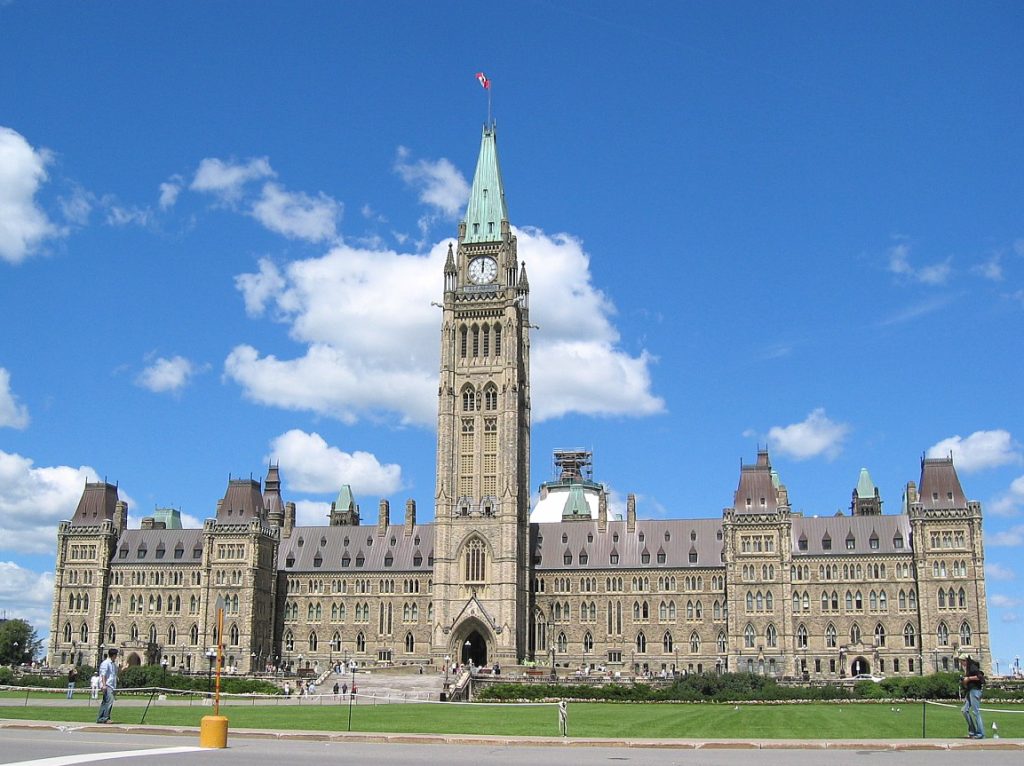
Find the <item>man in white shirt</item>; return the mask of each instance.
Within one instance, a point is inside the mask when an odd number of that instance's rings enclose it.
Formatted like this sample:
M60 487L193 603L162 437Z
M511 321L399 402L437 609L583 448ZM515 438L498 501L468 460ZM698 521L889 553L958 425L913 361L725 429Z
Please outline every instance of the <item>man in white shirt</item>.
M109 648L108 657L102 663L99 670L99 681L102 698L96 723L110 723L110 716L116 691L118 670L116 662L118 652L117 648Z
M100 686L100 682L98 672L94 672L90 680L91 699L94 700L98 699L98 694Z

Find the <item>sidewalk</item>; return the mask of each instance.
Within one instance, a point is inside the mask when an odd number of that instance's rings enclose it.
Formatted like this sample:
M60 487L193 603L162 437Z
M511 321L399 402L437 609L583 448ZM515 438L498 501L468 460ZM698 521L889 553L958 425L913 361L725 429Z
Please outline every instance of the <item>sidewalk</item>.
M615 747L645 749L717 750L856 750L897 752L910 751L967 751L990 750L1024 752L1024 739L996 739L974 740L967 739L853 740L831 740L827 741L738 739L734 740L656 739L615 739L559 737L515 737L480 735L461 735L309 731L293 730L282 732L254 729L230 729L228 736L229 745L232 738L338 742L516 746ZM76 722L29 721L0 719L0 730L31 730L76 731L92 733L125 733L169 736L190 736L198 742L200 728L117 724L101 725Z

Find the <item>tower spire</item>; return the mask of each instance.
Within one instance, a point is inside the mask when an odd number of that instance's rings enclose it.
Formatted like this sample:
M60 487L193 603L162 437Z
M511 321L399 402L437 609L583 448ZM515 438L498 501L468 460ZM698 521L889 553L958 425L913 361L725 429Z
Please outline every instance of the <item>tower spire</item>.
M496 126L492 124L483 127L480 150L466 212L465 221L465 234L462 241L466 243L496 242L501 240L503 226L507 227L508 215L496 145Z

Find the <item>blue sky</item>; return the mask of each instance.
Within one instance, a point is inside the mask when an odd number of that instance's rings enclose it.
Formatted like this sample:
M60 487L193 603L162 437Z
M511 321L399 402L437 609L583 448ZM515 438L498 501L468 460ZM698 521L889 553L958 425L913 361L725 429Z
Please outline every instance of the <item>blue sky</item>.
M230 476L263 476L269 458L281 460L285 494L305 523L318 523L341 483L350 483L369 522L380 497L415 500L429 519L434 477L434 422L441 266L466 198L488 104L474 73L490 76L508 205L533 286L533 486L550 477L552 449L583 446L595 451L595 473L620 505L631 491L645 517L715 517L731 502L740 464L766 442L796 509L810 515L846 509L861 466L869 468L891 513L925 453L954 454L966 493L984 504L993 655L1004 664L1021 651L1024 436L1019 379L1024 295L1024 145L1021 139L1024 9L1018 3L842 4L527 2L515 3L65 3L0 1L0 303L8 320L0 344L0 610L48 630L56 523L71 515L86 477L118 481L134 525L157 506L176 506L194 523L213 514Z

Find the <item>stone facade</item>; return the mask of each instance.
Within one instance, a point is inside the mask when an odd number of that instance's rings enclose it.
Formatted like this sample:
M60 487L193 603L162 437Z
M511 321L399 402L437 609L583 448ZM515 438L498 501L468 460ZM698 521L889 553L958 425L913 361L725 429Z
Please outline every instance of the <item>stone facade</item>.
M794 512L765 451L741 470L733 504L711 519L642 520L630 496L625 519L609 518L605 490L589 478L567 488L563 521L530 524L529 285L509 223L492 126L485 129L467 213L444 269L434 522L418 525L415 501L406 502L403 523L392 523L388 501L380 501L376 526L363 525L350 488L343 486L324 526L297 527L294 504L283 502L278 466L271 465L264 482L231 479L214 515L199 529L178 529L166 511L128 530L128 509L113 484L88 482L73 518L59 525L49 663L96 663L106 647L117 646L128 663L167 663L168 669L200 672L210 668L209 651L221 640L228 665L244 672L275 666L318 670L341 660L374 663L435 663L450 658L486 663L520 661L641 671L741 671L829 680L861 674L907 675L952 668L955 648L969 647L990 666L980 504L966 499L950 459L923 459L919 484L907 482L900 514L882 514L882 500L865 470L858 479L849 514L810 518ZM589 513L583 487L599 494L596 513Z

